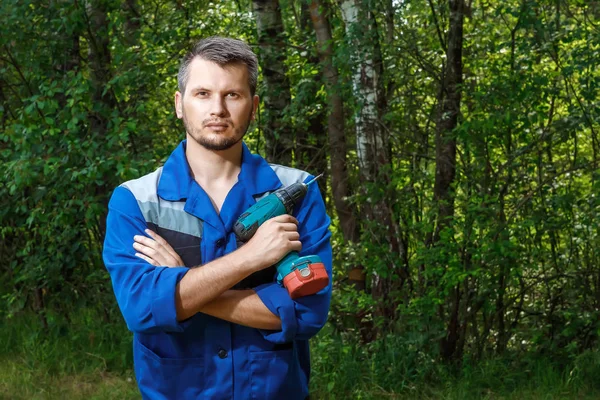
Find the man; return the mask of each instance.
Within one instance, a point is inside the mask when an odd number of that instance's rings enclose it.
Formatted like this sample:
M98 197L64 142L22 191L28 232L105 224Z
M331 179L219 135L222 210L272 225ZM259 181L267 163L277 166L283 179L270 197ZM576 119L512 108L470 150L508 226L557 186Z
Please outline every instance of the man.
M183 120L187 139L178 146L161 168L141 178L124 183L115 190L110 201L104 252L104 260L111 277L117 301L129 328L134 334L134 362L137 381L143 397L149 399L303 399L308 396L309 364L308 339L316 334L326 322L332 285L316 294L292 300L286 290L276 283L274 264L292 250L320 256L331 276L330 220L326 213L317 185L310 185L308 192L291 215L276 217L262 225L251 240L244 244L237 243L233 228L236 219L257 200L280 187L296 182L306 182L313 177L300 170L269 164L259 156L251 154L242 139L257 109L257 57L245 43L234 39L213 37L200 41L182 61L178 77L179 90L175 95L176 116Z

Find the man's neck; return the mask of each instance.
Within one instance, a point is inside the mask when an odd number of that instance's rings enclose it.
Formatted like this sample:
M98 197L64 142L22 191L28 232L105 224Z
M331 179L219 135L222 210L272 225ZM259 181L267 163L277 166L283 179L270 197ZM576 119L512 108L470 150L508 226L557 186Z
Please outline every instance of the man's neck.
M186 156L192 175L198 184L206 189L215 186L219 186L229 183L233 184L237 181L237 177L241 169L242 153L242 143L241 141L229 149L222 151L215 151L209 150L203 147L190 138L188 138L186 149Z

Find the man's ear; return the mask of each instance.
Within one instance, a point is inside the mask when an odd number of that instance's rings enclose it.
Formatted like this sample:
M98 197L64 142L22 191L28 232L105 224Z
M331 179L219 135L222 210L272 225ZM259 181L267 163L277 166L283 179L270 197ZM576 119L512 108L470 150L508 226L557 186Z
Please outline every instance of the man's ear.
M178 91L177 90L174 97L175 105L175 109L178 120L179 119L183 118L183 95Z

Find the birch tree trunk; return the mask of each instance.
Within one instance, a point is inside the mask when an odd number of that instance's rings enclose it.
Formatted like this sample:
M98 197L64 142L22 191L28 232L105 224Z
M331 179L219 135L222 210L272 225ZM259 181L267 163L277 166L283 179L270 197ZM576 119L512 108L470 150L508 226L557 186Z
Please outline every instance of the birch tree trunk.
M379 115L377 106L379 101L378 90L380 76L375 65L375 45L372 40L376 35L372 30L370 22L373 17L372 13L364 7L362 0L342 0L340 5L346 28L346 33L353 50L351 57L352 69L352 80L353 92L358 104L358 109L355 116L357 152L361 173L370 182L374 182L379 165L386 165L389 160L383 133L378 123Z
M365 183L387 188L390 181L387 171L391 166L388 140L381 121L385 103L382 94L381 74L382 70L381 57L375 17L371 11L373 5L361 0L341 0L340 6L345 24L346 36L351 48L352 80L353 93L357 103L355 119L357 153L361 175ZM386 320L393 319L397 300L390 296L394 287L401 287L408 279L406 252L399 226L395 221L389 202L393 198L388 191L382 195L365 192L368 197L365 209L365 219L375 223L371 225L365 224L363 228L373 229L371 235L379 246L388 246L391 255L387 260L385 275L391 278L383 279L377 270L373 271L372 280L372 294L379 304L376 314ZM400 276L399 282L392 284L393 275Z
M264 83L264 88L262 95L265 108L263 120L269 122L263 127L264 131L266 158L271 162L287 165L292 165L292 153L294 146L294 135L288 124L284 123L284 113L290 102L290 86L286 74L286 68L284 64L286 47L280 7L278 0L253 0L253 11L256 18L258 42L260 49L259 55Z

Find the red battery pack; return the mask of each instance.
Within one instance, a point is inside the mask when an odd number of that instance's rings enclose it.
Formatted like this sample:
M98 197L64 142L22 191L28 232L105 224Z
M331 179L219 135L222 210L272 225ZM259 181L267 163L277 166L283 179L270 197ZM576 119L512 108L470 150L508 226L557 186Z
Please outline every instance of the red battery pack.
M283 282L292 299L314 294L326 287L330 281L325 267L323 263L310 263L308 266L295 270L284 277Z

